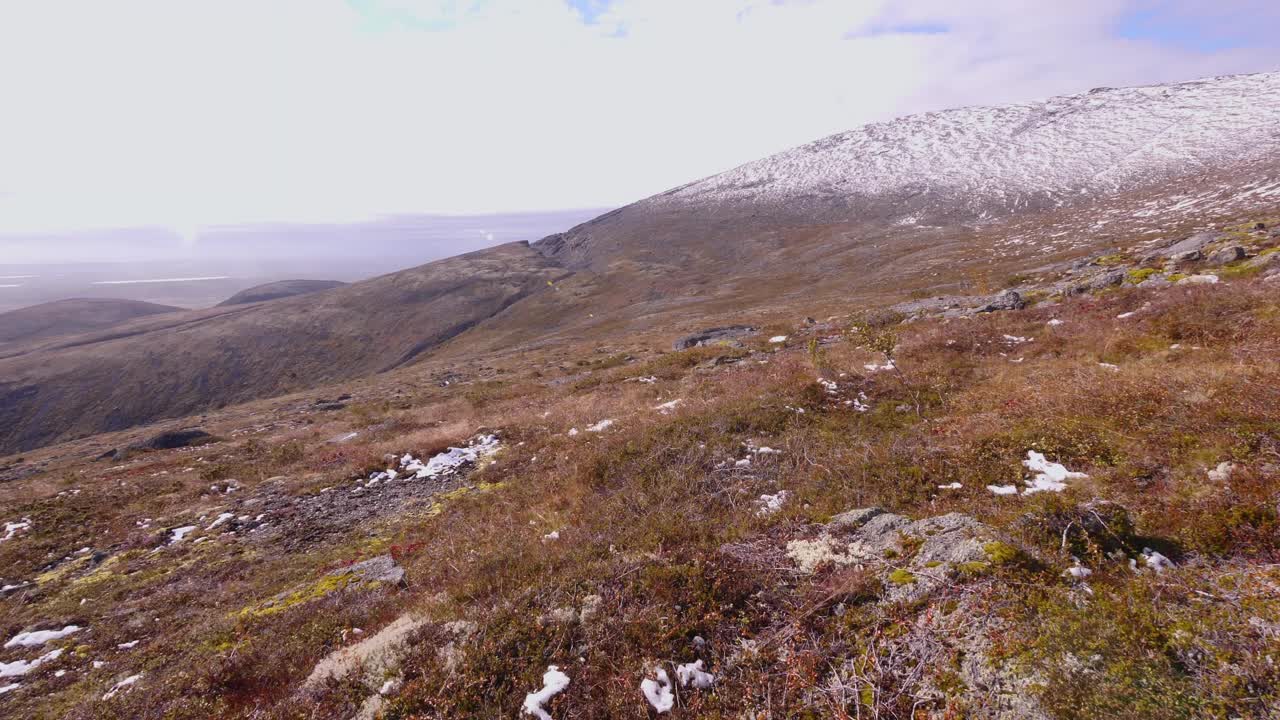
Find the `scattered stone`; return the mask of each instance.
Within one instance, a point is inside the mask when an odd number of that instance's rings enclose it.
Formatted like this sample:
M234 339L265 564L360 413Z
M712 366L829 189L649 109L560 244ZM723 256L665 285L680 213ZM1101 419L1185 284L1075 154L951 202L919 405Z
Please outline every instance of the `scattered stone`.
M381 555L328 573L333 576L350 576L362 582L383 582L399 586L405 586L405 570L389 555Z
M725 345L738 346L737 339L754 333L756 328L744 325L734 325L707 329L682 337L674 343L674 349L678 350L715 345Z
M1270 253L1261 254L1249 260L1243 267L1250 269L1266 268L1280 261L1280 252L1268 252Z
M191 428L182 430L163 432L142 443L130 447L129 449L162 450L188 447L208 442L213 438L210 434L198 428Z
M1225 265L1245 258L1247 254L1244 247L1237 245L1233 245L1217 250L1209 256L1209 262L1216 265Z
M1127 271L1123 269L1113 269L1094 276L1071 289L1071 294L1083 294L1122 285L1127 276Z
M1161 257L1165 257L1173 259L1190 254L1195 254L1197 259L1202 256L1203 249L1218 239L1218 233L1210 231L1198 233L1164 248L1156 250L1143 259L1153 259Z
M1007 290L997 295L984 305L980 307L975 311L978 313L985 313L1001 311L1020 310L1026 307L1027 304L1022 295L1015 290Z
M1177 281L1176 285L1184 285L1201 284L1210 285L1219 283L1219 279L1216 275L1206 274L1200 275L1192 275L1181 279Z
M885 582L884 602L910 601L918 599L947 584L959 573L976 570L1009 561L1018 551L1000 541L994 529L968 516L956 513L916 521L876 508L867 508L850 511L835 517L817 538L810 540L793 540L787 544L787 555L803 573L812 573L827 565L843 566L858 565L876 569Z
M333 652L318 663L302 685L303 691L316 691L332 680L341 681L361 669L364 674L363 679L376 688L382 683L388 672L398 661L411 636L426 625L427 621L416 618L411 615L403 615L377 633L352 645Z

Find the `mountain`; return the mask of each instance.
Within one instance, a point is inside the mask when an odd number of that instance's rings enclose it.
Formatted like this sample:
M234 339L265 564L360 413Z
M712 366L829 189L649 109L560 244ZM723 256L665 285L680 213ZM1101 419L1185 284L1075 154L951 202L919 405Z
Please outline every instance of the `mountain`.
M0 314L0 344L39 340L59 336L77 334L107 328L129 320L159 314L179 312L182 308L132 300L102 299L67 299L35 305Z
M527 246L508 245L350 286L263 304L232 306L141 324L0 360L0 451L13 450L387 370L428 354L455 363L588 338L606 343L654 332L679 334L713 322L855 301L869 303L1003 286L1012 278L1108 248L1137 246L1273 205L1280 196L1280 72L1140 88L1107 89L1014 106L960 109L907 117L842 133L634 203ZM156 378L171 388L156 394Z
M780 247L817 241L828 258L869 236L890 237L958 229L996 228L1018 218L1035 217L1062 223L1075 213L1086 215L1070 229L1078 234L1116 222L1131 230L1158 210L1165 222L1195 213L1269 201L1280 197L1280 72L1135 88L1101 88L1085 93L1018 105L947 110L872 124L805 145L657 195L538 242L539 249L569 267L601 269L620 259L660 262L674 268L710 261L758 265ZM801 228L811 229L812 238L799 237Z
M0 451L22 450L62 439L129 427L137 424L390 370L413 361L416 357L527 296L548 289L548 285L566 274L526 245L515 242L323 292L262 303L166 314L0 357Z
M347 284L339 281L313 280L283 280L252 287L237 293L217 306L222 307L254 303L306 294L339 287Z
M0 445L31 450L0 460L0 715L16 717L283 720L287 718L430 718L852 717L999 720L1274 718L1279 704L1280 568L1280 200L1272 128L1280 124L1271 75L1145 89L1109 90L1027 106L933 114L865 128L634 204L531 246L515 243L308 295L134 319L101 331L0 348ZM1195 119L1144 138L1131 125L1180 114Z

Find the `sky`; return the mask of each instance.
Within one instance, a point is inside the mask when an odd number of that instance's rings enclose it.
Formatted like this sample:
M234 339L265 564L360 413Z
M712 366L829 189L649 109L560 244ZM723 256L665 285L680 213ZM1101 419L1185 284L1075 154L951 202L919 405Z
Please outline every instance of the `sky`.
M0 235L154 225L191 237L214 225L267 222L344 222L405 213L463 214L618 206L802 143L873 121L947 107L1024 101L1097 87L1185 80L1207 75L1280 70L1280 3L1269 0L482 0L0 0Z

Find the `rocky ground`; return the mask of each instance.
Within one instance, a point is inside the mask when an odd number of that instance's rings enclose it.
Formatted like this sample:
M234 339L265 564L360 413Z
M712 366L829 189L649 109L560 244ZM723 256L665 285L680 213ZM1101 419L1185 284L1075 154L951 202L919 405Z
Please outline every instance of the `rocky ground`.
M1046 266L966 295L920 296L889 307L826 308L681 334L642 336L625 345L555 347L481 365L427 365L394 375L49 448L0 463L0 716L43 718L559 717L1272 718L1280 695L1280 424L1280 264L1273 218L1257 216L1226 227Z

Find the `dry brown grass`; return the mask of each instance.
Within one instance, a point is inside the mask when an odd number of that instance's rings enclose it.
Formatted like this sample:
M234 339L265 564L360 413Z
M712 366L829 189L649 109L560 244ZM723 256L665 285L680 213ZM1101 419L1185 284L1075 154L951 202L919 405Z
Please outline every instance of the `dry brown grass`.
M720 680L712 692L680 692L681 711L692 717L911 717L917 703L951 718L977 711L949 673L957 648L938 646L919 658L906 652L904 630L956 610L1007 619L998 656L1039 671L1055 694L1046 706L1056 717L1125 716L1128 707L1167 717L1262 714L1278 687L1274 670L1245 658L1266 651L1266 637L1245 627L1251 615L1278 622L1265 587L1280 556L1275 508L1279 495L1280 309L1272 285L1246 280L1209 288L1116 292L1022 312L893 326L899 373L864 371L883 356L849 342L825 347L825 375L840 385L835 397L823 390L799 331L785 350L752 353L733 365L707 365L726 350L637 353L630 362L584 348L585 370L554 353L534 354L448 388L404 380L364 388L360 412L324 415L272 404L276 426L236 436L246 416L213 418L223 442L198 450L143 454L119 467L81 462L6 487L4 518L31 516L34 531L0 548L6 582L35 576L84 543L124 558L108 580L85 584L78 569L7 605L6 634L37 623L77 622L93 629L84 652L65 659L65 679L41 679L11 701L24 712L79 717L296 717L350 715L368 691L339 683L317 700L293 692L323 655L411 609L438 623L466 618L479 626L453 669L436 652L445 637L428 629L403 664L405 687L387 706L388 718L513 716L550 663L567 669L573 685L550 705L556 718L645 717L638 682L653 664L703 659ZM246 494L267 493L277 475L291 497L310 497L383 465L386 453L426 454L463 441L482 428L501 433L504 452L465 481L477 490L354 525L310 544L210 542L151 554L157 528L172 527L226 503L207 486L234 476ZM963 511L1004 530L1039 562L962 580L922 606L881 606L877 584L858 572L799 577L780 553L786 542L839 512L867 505L917 516ZM1079 611L1080 595L1058 576L1070 561L1058 531L1095 499L1126 507L1133 526L1111 545L1080 535L1070 548L1096 569L1094 615ZM409 570L409 589L356 588L318 594L281 613L244 614L277 594L310 588L331 568L389 550ZM1021 482L1029 448L1091 475L1060 495L999 499L983 486ZM1126 559L1146 545L1159 548L1183 567L1168 576L1133 575ZM580 607L589 594L603 597L599 619L577 625L538 622L556 608ZM1087 650L1108 661L1092 687L1062 659ZM145 688L104 704L96 700L124 672L144 671ZM101 671L86 670L88 660L140 634L146 643ZM791 495L780 514L757 517L756 497L782 489ZM1206 472L1224 460L1240 466L1226 483L1209 483ZM782 449L735 469L749 443ZM1227 581L1232 588L1210 603L1196 601L1196 591ZM352 427L361 434L348 444L326 442ZM617 425L599 434L585 428L608 417ZM867 413L842 404L865 392ZM676 397L685 401L666 415L653 408ZM74 498L48 496L73 484L83 492ZM149 532L133 527L140 516L157 519ZM1230 682L1232 667L1246 667L1242 685Z

